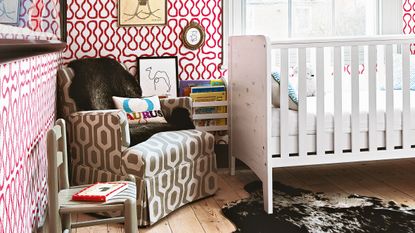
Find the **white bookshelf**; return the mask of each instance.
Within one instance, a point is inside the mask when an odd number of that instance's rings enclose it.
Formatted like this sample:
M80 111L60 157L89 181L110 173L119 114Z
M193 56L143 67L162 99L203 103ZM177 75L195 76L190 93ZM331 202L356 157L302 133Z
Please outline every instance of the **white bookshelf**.
M222 119L226 119L227 122L228 120L228 113L210 113L198 114L196 113L196 109L202 107L213 107L228 106L228 101L213 101L209 102L193 102L193 111L192 116L194 121L199 120L205 120ZM196 126L196 129L204 131L212 132L215 131L227 131L228 129L228 124L224 125L220 125L204 126Z

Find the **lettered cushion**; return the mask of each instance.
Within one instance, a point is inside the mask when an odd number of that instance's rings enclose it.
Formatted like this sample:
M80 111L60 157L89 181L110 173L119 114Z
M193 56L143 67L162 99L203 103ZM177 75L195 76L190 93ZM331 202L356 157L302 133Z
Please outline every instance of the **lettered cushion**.
M123 109L127 114L129 124L135 124L158 123L167 123L167 122L161 109L159 97L155 96L143 98L126 98L113 96L112 98L117 109Z

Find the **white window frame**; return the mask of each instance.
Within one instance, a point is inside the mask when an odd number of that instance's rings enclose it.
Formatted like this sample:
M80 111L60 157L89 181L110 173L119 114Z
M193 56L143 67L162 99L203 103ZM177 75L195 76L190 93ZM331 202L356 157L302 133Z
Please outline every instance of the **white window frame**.
M225 0L227 6L225 6L225 13L227 7L227 12L232 22L230 26L231 34L234 35L244 35L246 26L245 24L246 0ZM367 14L366 18L368 22L375 21L376 28L367 28L370 35L378 34L380 27L379 28L380 16L380 7L382 0L372 0L367 0L372 6L370 7L376 8L376 15ZM288 4L288 38L292 38L293 28L293 0L287 0ZM336 0L331 0L332 4L332 26L331 24L332 31L332 35L335 30L335 21L336 13L335 8ZM391 10L390 6L396 7L396 3L400 2L397 0L384 0L388 6L384 8ZM387 15L391 15L389 10L387 13ZM374 25L369 23L366 25Z
M375 5L371 6L377 8L376 16L367 14L367 22L375 20L376 28L368 28L370 35L383 34L402 34L402 13L403 15L402 2L399 0L375 0L370 3ZM243 18L244 19L246 0L222 0L224 9L223 14L224 23L223 28L223 66L226 70L227 64L228 37L234 35L243 35L245 27ZM292 34L292 0L287 0L289 9L288 10L289 17L288 24L289 31L287 36L290 38ZM332 0L333 15L332 24L332 31L335 31L335 0ZM373 25L371 22L366 25Z

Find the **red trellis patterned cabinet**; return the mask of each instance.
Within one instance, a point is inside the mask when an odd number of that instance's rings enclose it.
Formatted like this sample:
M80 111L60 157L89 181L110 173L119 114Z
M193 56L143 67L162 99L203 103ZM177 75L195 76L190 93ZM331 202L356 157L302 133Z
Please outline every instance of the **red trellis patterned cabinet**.
M60 53L53 53L24 59L0 65L0 233L19 232L30 232L33 227L45 217L47 201L47 171L45 133L52 125L55 119L56 75L61 59Z

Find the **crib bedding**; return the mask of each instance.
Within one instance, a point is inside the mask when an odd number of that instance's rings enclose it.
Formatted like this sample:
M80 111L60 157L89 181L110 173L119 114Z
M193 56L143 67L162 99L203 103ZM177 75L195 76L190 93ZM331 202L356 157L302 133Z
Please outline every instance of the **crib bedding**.
M369 128L369 96L367 91L360 91L360 101L359 105L360 113L359 122L360 120L359 128L361 132L367 132ZM377 131L386 131L386 92L381 90L377 91ZM334 132L334 99L332 94L325 94L325 117L324 124L325 132ZM316 97L307 97L307 135L316 135ZM342 96L343 108L343 129L344 133L351 133L351 92L345 91ZM394 130L402 130L402 91L398 90L394 90ZM272 128L271 133L273 137L278 137L280 134L280 108L272 108ZM289 135L292 136L298 135L298 112L296 111L289 110L289 118L288 126ZM410 91L411 101L411 118L415 120L415 91ZM415 129L415 121L411 121L411 129Z

